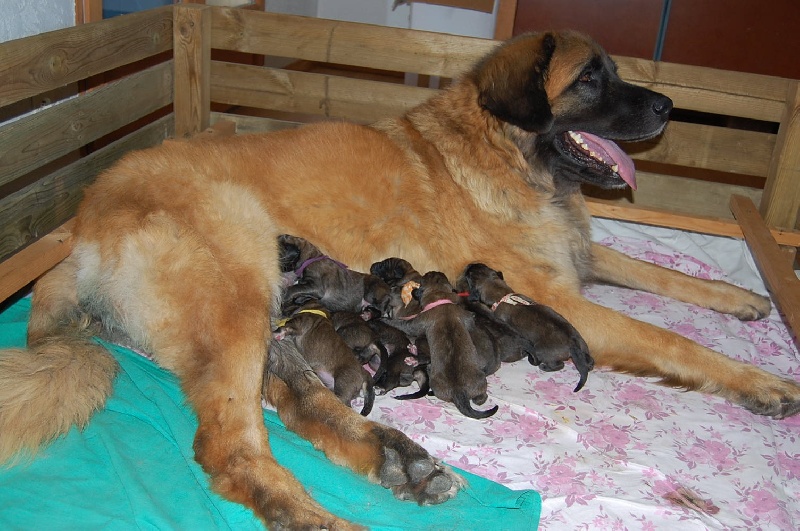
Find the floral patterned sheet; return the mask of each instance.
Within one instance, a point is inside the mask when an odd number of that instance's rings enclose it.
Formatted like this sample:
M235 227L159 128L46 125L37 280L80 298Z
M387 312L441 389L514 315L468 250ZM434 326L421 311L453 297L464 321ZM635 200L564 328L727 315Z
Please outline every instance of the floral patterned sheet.
M599 370L593 371L584 390L572 394L577 375L570 369L548 374L524 361L506 365L489 379L490 401L501 407L491 419L475 420L464 417L451 405L432 398L398 402L389 395L378 397L370 418L399 428L444 461L514 489L537 489L544 499L540 529L648 529L800 529L800 417L779 421L757 416L718 398L661 387L646 379ZM745 323L734 318L658 296L617 287L591 286L584 293L592 300L634 317L672 330L737 359L753 363L771 372L800 380L800 356L776 310L765 320ZM700 277L727 280L767 294L746 246L742 241L604 220L594 220L595 240L636 257Z

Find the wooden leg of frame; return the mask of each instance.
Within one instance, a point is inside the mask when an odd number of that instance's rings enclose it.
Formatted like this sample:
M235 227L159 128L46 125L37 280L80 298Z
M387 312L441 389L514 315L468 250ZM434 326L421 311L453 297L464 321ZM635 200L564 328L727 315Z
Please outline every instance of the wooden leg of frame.
M773 237L752 200L743 196L733 195L730 202L731 210L741 227L745 240L753 255L757 265L771 294L776 305L783 315L787 326L793 331L795 338L800 330L800 282L790 262Z

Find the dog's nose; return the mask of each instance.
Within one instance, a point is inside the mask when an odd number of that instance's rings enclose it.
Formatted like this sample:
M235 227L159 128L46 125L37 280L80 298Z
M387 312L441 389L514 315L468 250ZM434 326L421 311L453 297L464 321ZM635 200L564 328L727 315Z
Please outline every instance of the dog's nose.
M660 95L654 102L652 108L655 114L661 116L665 116L669 114L673 107L673 103L671 99L666 96Z

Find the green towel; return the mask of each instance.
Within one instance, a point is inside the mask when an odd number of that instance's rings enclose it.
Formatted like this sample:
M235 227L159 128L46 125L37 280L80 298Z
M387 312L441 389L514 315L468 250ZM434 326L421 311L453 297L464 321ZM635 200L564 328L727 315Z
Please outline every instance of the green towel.
M0 529L193 529L260 529L264 528L248 509L223 499L209 489L207 478L193 458L192 443L197 420L185 402L174 375L128 349L108 345L122 367L105 410L95 414L85 431L74 429L45 449L30 463L0 470ZM377 530L451 529L516 530L537 529L542 503L537 491L513 491L489 480L461 471L470 484L452 500L438 506L426 507L396 500L389 491L329 461L306 441L287 430L275 413L264 412L275 459L294 472L315 499L334 514ZM24 345L30 302L24 298L0 313L0 348Z

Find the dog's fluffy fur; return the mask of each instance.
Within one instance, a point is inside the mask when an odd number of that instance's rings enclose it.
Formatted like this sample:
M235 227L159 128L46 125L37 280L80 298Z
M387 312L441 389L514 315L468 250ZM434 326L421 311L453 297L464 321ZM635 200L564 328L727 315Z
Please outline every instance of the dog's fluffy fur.
M666 384L718 395L760 414L781 418L800 411L800 385L719 354L679 336L586 301L579 293L582 282L597 281L648 290L750 320L769 313L770 300L721 282L696 279L635 260L590 242L590 218L578 188L582 181L611 188L623 187L624 162L616 171L568 140L569 129L629 142L660 133L672 104L667 98L620 81L608 56L591 40L574 32L524 35L496 49L449 88L402 116L370 126L328 122L294 130L193 143L172 143L127 155L88 188L77 218L74 249L70 257L39 280L34 292L28 350L4 352L0 358L0 460L61 435L71 423L84 424L109 394L116 367L107 352L82 336L87 313L124 333L162 366L176 372L199 420L194 452L218 493L250 507L271 526L347 527L310 499L298 482L272 459L261 414L262 367L266 359L270 372L263 389L289 428L312 441L333 460L393 489L397 497L435 504L453 496L462 482L405 436L350 411L304 369L291 352L268 348L271 311L281 279L275 237L285 232L312 240L327 254L361 271L386 256L401 256L424 271L437 270L454 279L469 262L480 261L504 273L509 284L559 312L582 333L598 366L659 378ZM29 378L46 377L57 400Z

